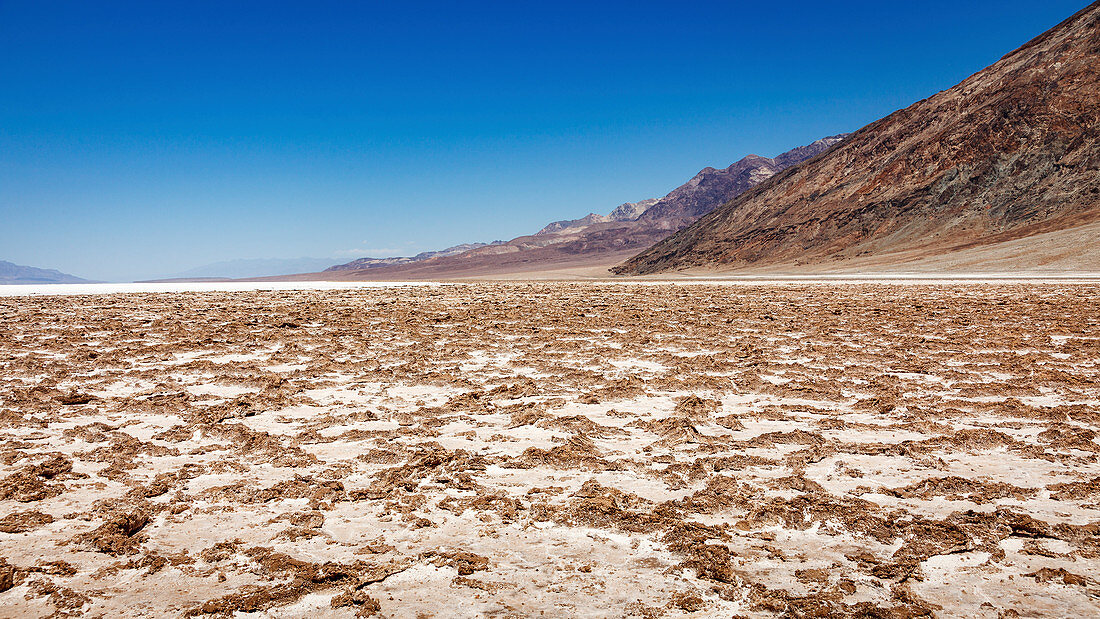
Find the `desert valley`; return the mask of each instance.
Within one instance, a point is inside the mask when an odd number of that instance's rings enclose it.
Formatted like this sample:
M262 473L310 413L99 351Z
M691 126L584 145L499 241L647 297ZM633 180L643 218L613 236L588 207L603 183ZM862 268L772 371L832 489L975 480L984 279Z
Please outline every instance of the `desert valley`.
M1100 4L1096 2L960 83L849 133L826 135L773 157L747 155L724 168L707 167L665 195L550 224L509 241L476 241L407 256L359 257L317 272L105 284L47 269L0 263L0 617L989 617L1085 617L1100 613Z

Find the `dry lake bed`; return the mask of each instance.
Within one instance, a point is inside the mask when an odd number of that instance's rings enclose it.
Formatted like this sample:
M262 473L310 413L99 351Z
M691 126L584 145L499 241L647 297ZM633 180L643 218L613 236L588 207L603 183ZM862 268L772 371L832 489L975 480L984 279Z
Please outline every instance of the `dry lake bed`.
M1100 601L1100 286L1090 283L787 283L749 285L538 283L0 297L0 616L545 617L824 616L1097 616Z

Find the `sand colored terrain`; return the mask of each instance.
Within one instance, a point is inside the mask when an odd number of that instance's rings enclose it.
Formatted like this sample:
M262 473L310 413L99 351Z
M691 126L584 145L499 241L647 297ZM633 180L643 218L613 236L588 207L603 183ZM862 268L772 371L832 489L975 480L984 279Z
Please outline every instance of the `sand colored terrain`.
M845 267L848 272L865 271L879 272L909 270L926 273L981 272L1008 272L1046 276L1082 273L1100 273L1100 222L1091 224L1036 234L1031 236L994 243L960 247L945 251L916 250L854 260Z
M1096 284L646 284L533 282L307 291L0 297L0 616L203 617L851 616L920 617L1096 616L1100 609L1100 291Z
M855 258L835 258L821 261L742 266L738 268L715 266L691 268L657 275L660 280L684 275L729 278L785 275L798 276L840 275L855 276L883 276L907 274L949 278L960 275L975 276L994 274L1039 278L1088 277L1100 274L1100 222L989 244L965 245L947 249L926 249L901 251Z

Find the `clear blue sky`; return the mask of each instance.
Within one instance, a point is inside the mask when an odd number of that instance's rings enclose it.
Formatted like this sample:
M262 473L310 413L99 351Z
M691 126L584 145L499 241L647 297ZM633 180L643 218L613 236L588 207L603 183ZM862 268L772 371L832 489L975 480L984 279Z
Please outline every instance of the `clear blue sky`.
M406 254L464 242L506 239L536 230L547 222L664 194L707 165L722 167L750 152L770 156L828 134L850 131L956 83L1087 5L1086 0L988 0L904 2L507 2L65 2L0 0L0 259L118 281L170 273L213 261L240 258Z

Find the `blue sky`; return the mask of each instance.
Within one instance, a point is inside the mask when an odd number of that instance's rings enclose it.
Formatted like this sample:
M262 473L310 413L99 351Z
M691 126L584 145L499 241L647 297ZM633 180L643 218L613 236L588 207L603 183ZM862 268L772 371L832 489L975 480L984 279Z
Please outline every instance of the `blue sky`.
M960 81L1088 4L1084 0L996 1L716 3L334 2L64 2L0 0L0 259L109 280L153 277L224 259L315 256L404 255L464 242L506 239L536 230L549 221L608 211L620 203L663 195L705 166L723 167L749 153L770 156L826 135L850 131Z

